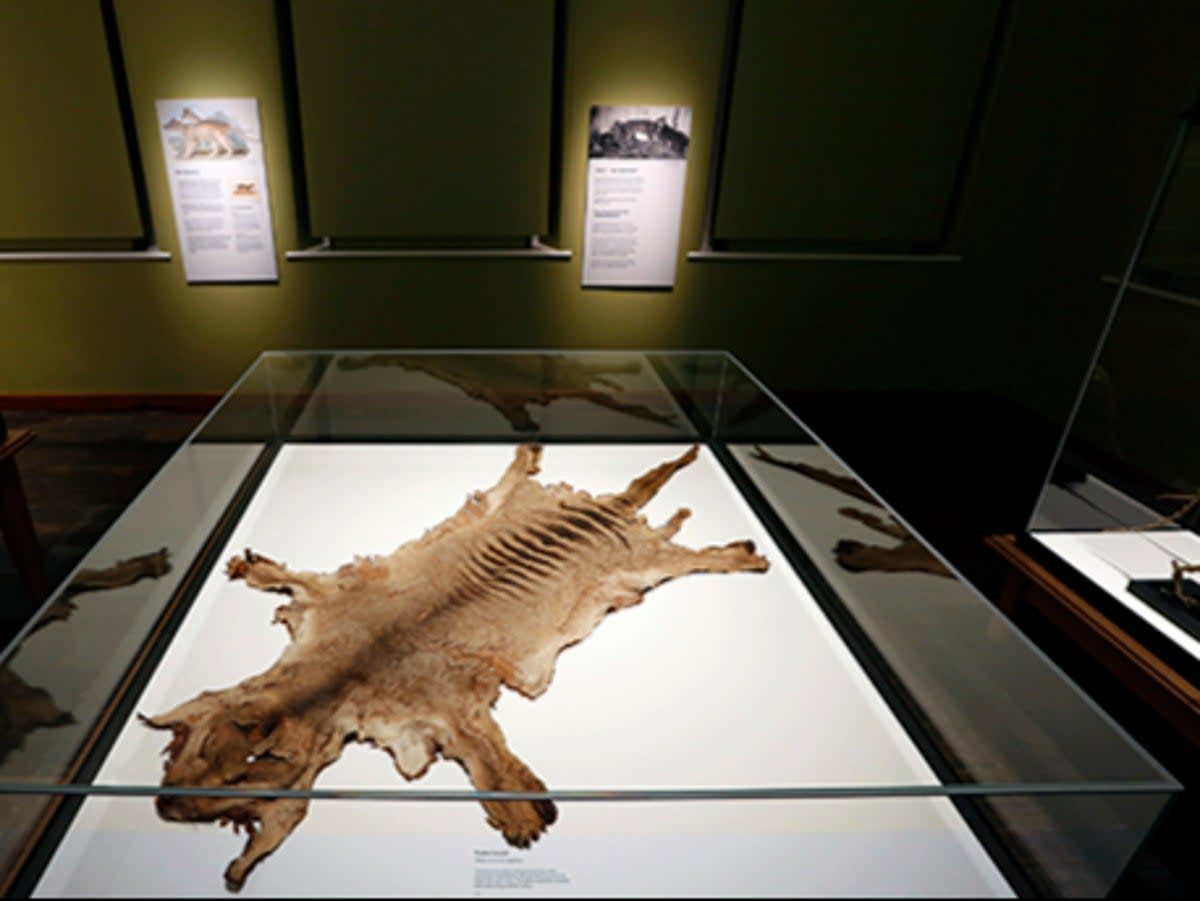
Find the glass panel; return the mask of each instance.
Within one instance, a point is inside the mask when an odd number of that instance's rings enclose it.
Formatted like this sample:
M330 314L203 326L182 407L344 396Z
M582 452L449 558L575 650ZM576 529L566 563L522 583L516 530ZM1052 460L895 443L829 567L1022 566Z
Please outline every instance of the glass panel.
M664 372L669 384L675 385L690 404L691 413L702 434L725 441L742 440L812 441L808 432L765 386L732 357L725 354L711 354L682 352L675 354L655 354L654 358Z
M225 441L266 442L279 440L290 433L293 425L311 399L314 389L333 360L332 353L264 353L222 400L198 430L195 441Z
M435 440L445 438L470 439L662 439L695 437L698 432L651 358L640 352L573 351L569 353L437 352L408 351L395 353L340 353L328 363L288 434L292 440Z
M7 786L87 780L85 752L111 719L113 703L118 700L196 576L196 566L205 561L210 533L226 514L262 449L255 444L187 444L179 449L0 656L0 708L4 713L0 744L0 782ZM0 816L0 861L18 852L43 809L24 795L10 795L0 788L5 813Z
M1145 828L1166 800L1160 795L1117 800L1106 817L1093 816L1106 799L1097 793L1053 799L1077 815L1046 819L1043 798L1032 811L1024 794L974 798L860 796L771 800L556 800L557 818L551 832L530 848L511 847L489 831L477 801L412 801L399 806L380 800L318 799L308 804L305 820L281 847L249 870L240 884L255 895L291 897L459 896L488 890L591 897L654 896L849 897L1007 897L1035 892L1057 897L1100 897L1109 891L1132 846L1117 838L1125 828ZM68 897L193 897L226 895L226 871L250 840L213 825L197 827L162 820L149 799L95 795L54 805L65 828L33 849L32 858L46 866L26 869L7 896ZM1006 808L1008 827L1022 843L1022 862L1033 878L1011 866L986 818L988 808ZM48 796L0 797L6 812L18 807L43 810L55 802Z
M821 445L755 443L732 445L730 450L788 530L795 559L831 618L859 651L861 662L915 736L944 783L1086 785L1166 774L979 595L870 490ZM1160 808L1138 796L1091 795L1070 798L1032 793L1017 799L1007 797L980 802L978 814L1012 841L1009 852L1039 862L1031 877L1041 890L1065 895L1103 893L1136 847Z
M784 522L832 611L860 634L894 680L893 685L932 736L949 769L942 777L965 782L1120 781L1131 773L1150 774L1155 765L1016 630L821 445L733 445L732 452Z
M866 856L885 837L941 858L941 843L979 842L1005 890L1013 879L1080 893L1111 883L1177 783L966 586L732 356L716 352L401 351L264 354L84 563L90 571L167 546L171 569L92 596L62 590L2 661L34 714L0 766L0 795L91 794L83 809L136 808L140 825L120 819L96 832L84 812L62 821L84 844L51 862L70 892L74 863L131 834L219 835L214 826L183 830L158 818L261 825L265 814L320 798L288 849L334 838L311 822L339 796L424 810L432 799L493 803L490 827L471 803L472 838L463 839L466 888L478 869L472 849L526 844L550 823L549 798L577 817L537 869L577 873L571 836L602 809L626 824L639 805L662 811L665 846L693 856L703 847L674 837L670 823L698 824L701 809L796 810L782 840L764 825L745 851L766 863L796 838L798 853L818 854L825 824L846 822L844 839ZM36 804L5 798L25 813L10 826L10 853L43 833ZM946 837L931 838L921 823L935 809L963 819ZM907 812L879 823L870 805Z
M110 694L142 647L160 615L184 583L212 528L223 515L260 451L257 446L240 444L187 445L175 454L84 559L51 600L14 640L2 658L7 697L24 699L24 728L7 735L0 753L0 776L5 782L57 780L68 761L57 752L81 743L95 723Z
M1157 194L1125 278L1104 284L1115 295L1112 320L1029 527L1038 541L1082 575L1106 612L1194 681L1200 673L1200 461L1200 426L1188 410L1197 397L1194 363L1200 353L1200 239L1194 230L1200 214L1197 174L1200 170L1200 136L1185 119L1163 170Z

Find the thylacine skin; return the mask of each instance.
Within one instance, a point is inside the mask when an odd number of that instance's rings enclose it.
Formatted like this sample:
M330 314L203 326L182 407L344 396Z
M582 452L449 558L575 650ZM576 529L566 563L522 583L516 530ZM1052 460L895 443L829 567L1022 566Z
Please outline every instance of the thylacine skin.
M191 159L204 144L212 145L214 157L225 155L232 156L245 151L237 146L236 132L230 123L214 119L205 119L198 116L189 108L185 108L179 118L173 118L164 125L164 129L179 132L184 138L184 146L179 158L184 159ZM231 141L231 132L236 136Z
M384 557L358 557L333 572L296 571L250 550L228 562L228 575L257 589L287 596L274 614L293 639L274 666L231 687L203 692L168 712L142 720L149 726L172 731L163 778L164 787L266 790L268 797L163 793L156 802L160 816L170 821L231 823L250 834L245 848L225 871L227 887L238 890L255 864L278 848L307 815L309 791L322 770L338 759L350 740L387 750L404 779L418 779L438 758L459 762L479 792L535 793L531 800L480 799L488 822L514 847L529 847L557 818L557 810L540 778L510 750L492 711L504 685L532 699L548 690L559 653L585 639L609 613L641 603L645 594L662 582L695 573L765 572L769 564L747 539L695 549L671 541L691 513L685 507L656 527L640 511L676 472L697 458L696 446L640 475L622 492L596 496L563 483L546 486L535 481L542 447L526 444L491 490L473 492L459 512ZM271 790L300 791L297 797L269 797Z

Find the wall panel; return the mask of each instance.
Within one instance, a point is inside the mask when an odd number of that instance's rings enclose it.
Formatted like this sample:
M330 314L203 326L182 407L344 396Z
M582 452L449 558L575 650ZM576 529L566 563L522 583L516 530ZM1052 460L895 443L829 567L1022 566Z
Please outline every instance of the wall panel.
M554 0L465 0L389 2L382 0L347 0L335 4L314 0L294 0L291 7L307 186L312 234L339 237L490 237L544 234L548 231L554 37Z
M143 232L103 19L99 0L5 0L0 5L0 122L7 123L0 144L0 239L36 247L40 241L57 242L138 238Z
M746 0L743 10L727 138L714 231L716 237L824 242L931 242L940 239L968 136L1001 0L936 0L915 4L907 0Z
M1180 109L1195 95L1195 47L1200 39L1200 6L1153 14L1135 0L1011 0L1012 10L956 233L962 264L934 266L860 260L693 263L681 258L676 286L669 291L581 289L579 253L570 262L408 259L288 262L282 251L301 246L278 32L286 0L208 0L203 4L116 0L120 39L147 180L146 191L161 245L175 255L169 262L0 262L0 394L223 391L262 348L416 346L724 347L735 351L777 387L809 391L994 390L1058 416L1068 408L1107 306L1070 291L1090 253L1109 259L1140 222ZM563 0L566 30L557 244L578 251L582 242L588 111L592 103L691 104L694 128L681 230L681 254L699 243L724 38L727 0ZM280 267L278 284L188 285L182 270L154 104L158 97L259 97ZM46 46L50 69L67 79L85 78L75 56ZM791 88L784 68L756 101L770 105ZM27 172L30 181L55 178L56 166L39 164ZM796 0L794 32L802 26L810 3ZM935 444L948 435L933 431L905 439ZM380 165L382 151L360 165Z
M1013 430L988 434L986 447L957 421L926 416L899 392L997 390L1016 403L1060 418L1068 410L1112 294L1077 290L1103 261L1123 258L1142 218L1181 109L1194 97L1200 4L1146 4L1137 0L1009 0L1006 34L954 228L961 265L928 265L864 260L694 263L682 259L672 291L581 289L579 261L382 259L291 263L281 258L277 284L188 285L177 251L170 262L0 262L0 394L223 392L262 348L500 346L729 348L781 391L886 392L897 398L894 419L923 426L870 434L864 445L887 456L900 439L905 461L929 461L904 473L910 496L926 492L933 508L962 509L964 482L948 479L939 463L952 458L1006 461L1029 437ZM695 112L680 251L698 246L719 83L727 0L562 0L566 26L557 239L553 243L579 251L583 232L588 110L592 103L689 103ZM163 248L178 251L154 102L158 97L259 97L278 249L300 247L284 73L277 39L286 0L207 0L200 4L115 0L121 43L146 176L148 201ZM70 51L43 44L47 74L86 80L86 67ZM773 107L791 91L788 59L753 101ZM30 181L54 179L63 170L46 151L25 174ZM969 481L973 508L1009 483L984 477ZM812 0L795 0L786 33L803 29ZM390 119L403 135L403 110L365 110ZM383 166L393 151L378 150L356 166ZM798 166L782 152L765 158L775 169ZM506 76L475 71L474 78L502 85ZM859 421L861 412L848 402L844 418ZM440 94L438 82L425 78L428 94ZM766 218L777 198L761 197ZM822 177L844 179L837 167Z
M1168 277L1163 287L1171 287L1195 297L1200 286L1200 128L1193 126L1174 171L1152 232L1149 236L1140 265L1143 270L1152 270L1155 275ZM1181 285L1173 284L1169 276L1182 276L1187 280ZM1118 266L1114 266L1113 274L1119 274ZM1143 271L1140 275L1143 279L1150 274Z

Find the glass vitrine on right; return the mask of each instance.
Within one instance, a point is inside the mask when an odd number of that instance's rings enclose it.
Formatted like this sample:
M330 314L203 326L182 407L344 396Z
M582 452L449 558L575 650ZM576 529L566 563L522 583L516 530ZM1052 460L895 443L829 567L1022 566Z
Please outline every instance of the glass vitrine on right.
M1032 536L1100 590L1110 605L1105 612L1195 683L1200 661L1200 368L1200 135L1194 110L1183 117L1138 244L1122 276L1111 279L1115 301L1110 324L1030 525Z

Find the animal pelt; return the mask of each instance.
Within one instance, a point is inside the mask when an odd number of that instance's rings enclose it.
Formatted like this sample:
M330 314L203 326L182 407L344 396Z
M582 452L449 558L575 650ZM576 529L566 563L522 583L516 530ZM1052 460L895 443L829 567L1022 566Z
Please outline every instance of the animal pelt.
M478 790L546 793L546 785L510 750L490 711L503 685L534 699L550 686L558 653L585 638L608 613L640 602L648 589L687 573L765 571L769 565L748 540L695 550L670 541L691 513L682 508L661 526L651 526L639 512L676 471L696 458L696 447L634 479L622 493L595 496L562 483L546 487L534 481L542 448L524 444L494 488L473 494L456 514L386 556L359 558L330 573L298 572L250 550L228 562L228 577L288 598L274 613L293 639L273 667L232 687L203 693L168 712L144 719L152 727L171 730L163 786L306 790L352 739L385 749L404 778L418 779L438 757L459 762ZM160 816L173 821L216 821L245 827L251 837L225 872L227 887L239 889L251 868L285 840L306 815L308 799L164 796L156 801ZM483 800L487 822L515 847L529 846L558 816L554 803L546 800Z

